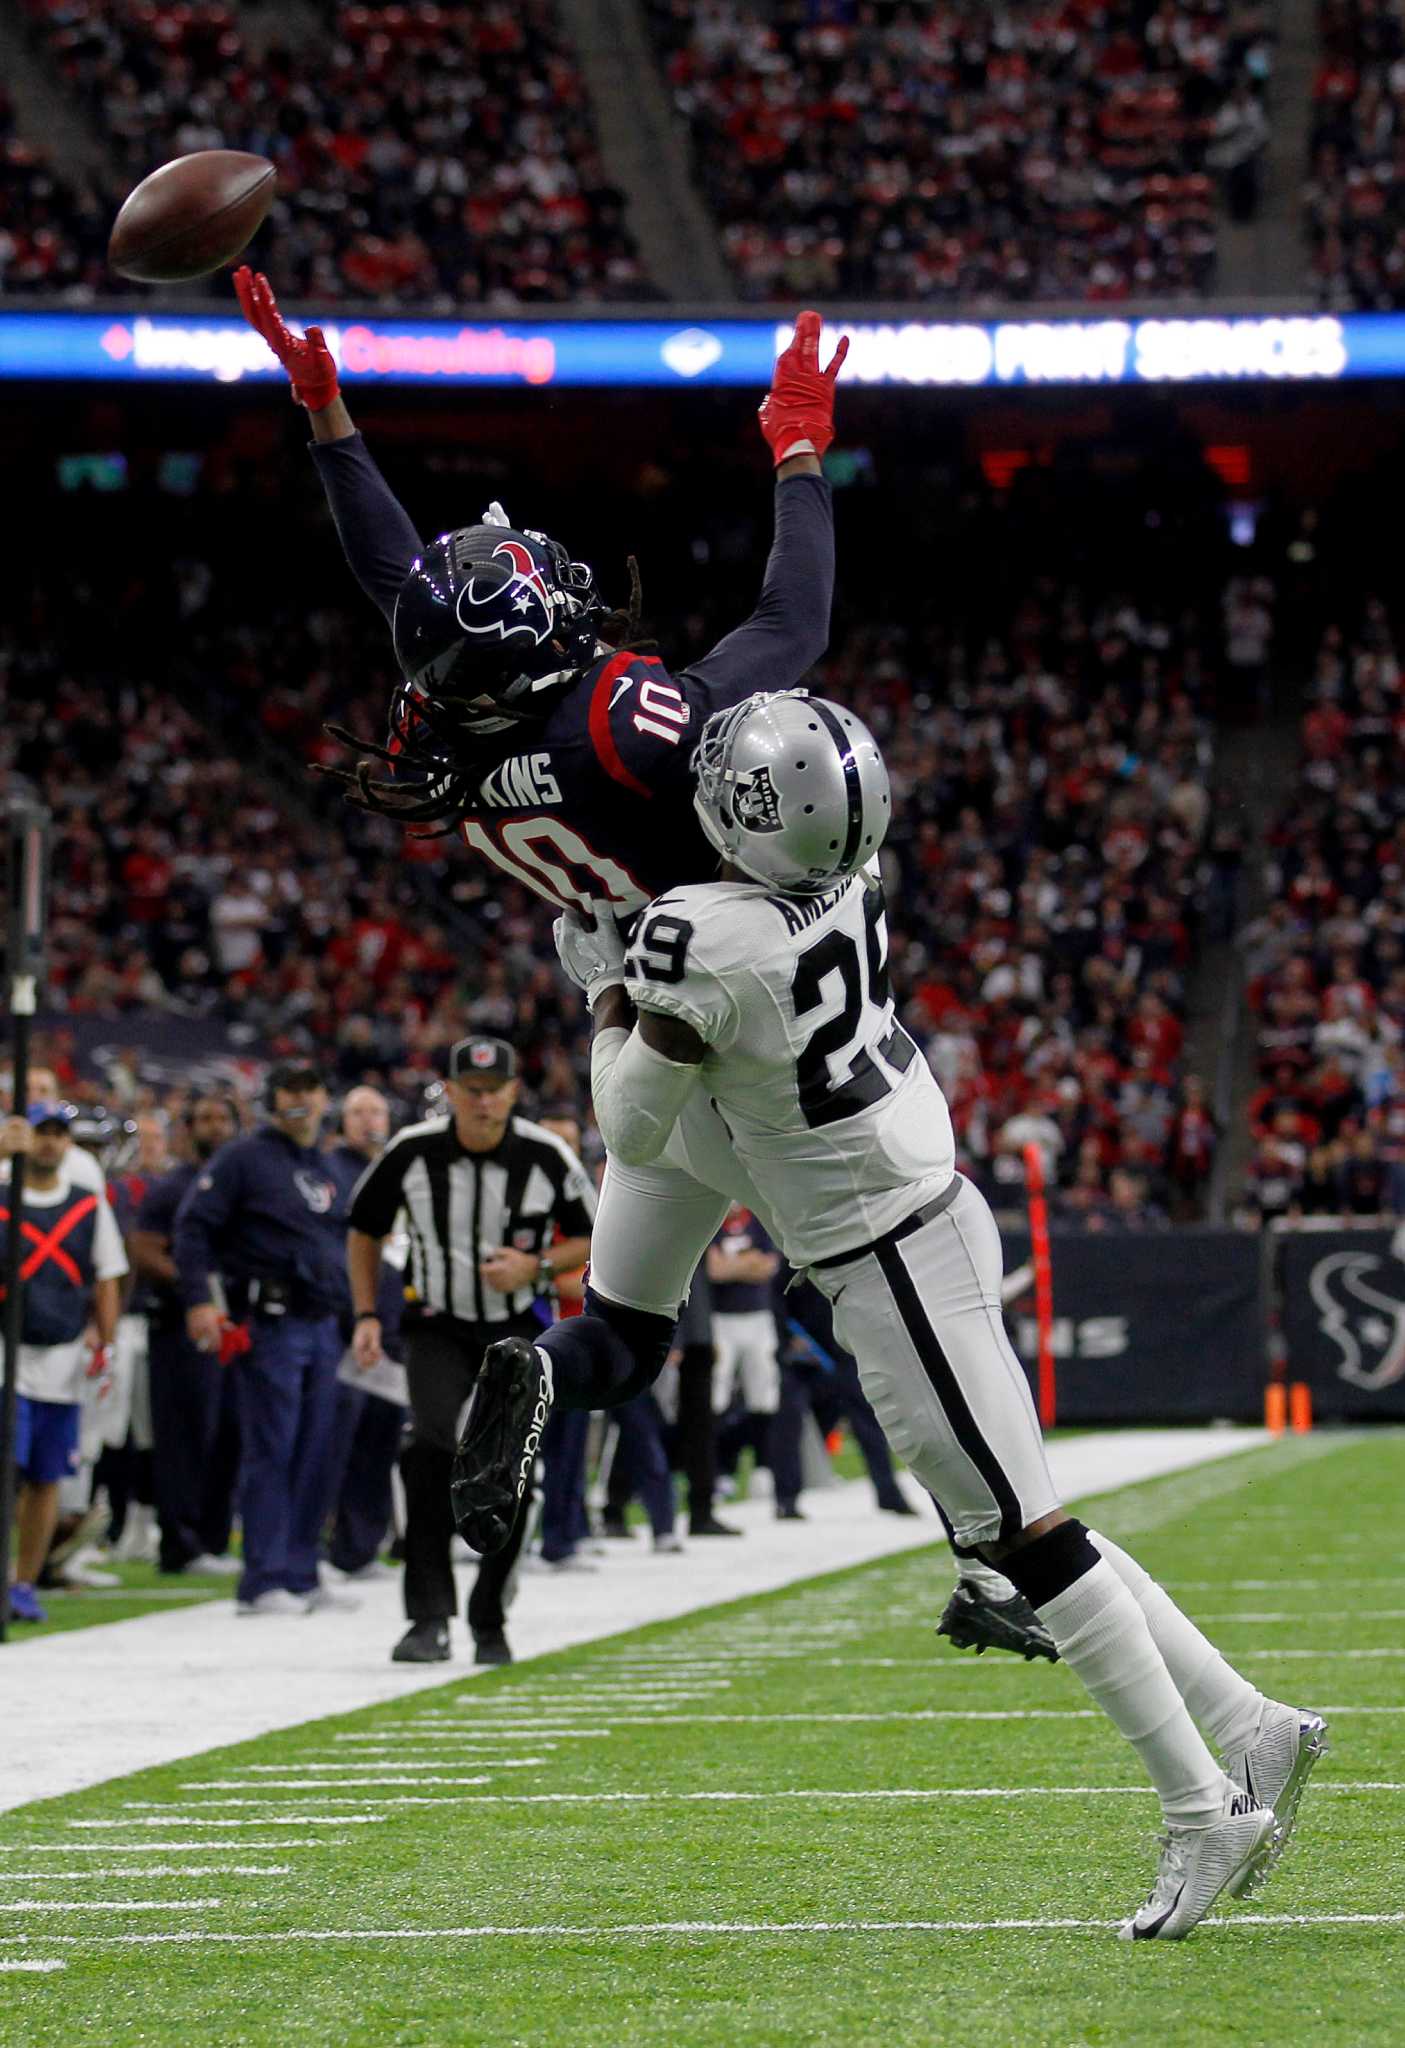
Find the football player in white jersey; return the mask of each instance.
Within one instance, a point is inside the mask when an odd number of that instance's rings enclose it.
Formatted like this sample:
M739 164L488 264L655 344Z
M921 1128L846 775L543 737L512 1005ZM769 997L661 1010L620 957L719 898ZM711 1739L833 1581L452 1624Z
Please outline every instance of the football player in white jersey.
M1064 1659L1138 1754L1160 1798L1167 1827L1153 1891L1121 1929L1124 1939L1183 1938L1225 1889L1237 1897L1258 1887L1283 1849L1308 1771L1326 1747L1322 1717L1268 1699L1234 1670L1134 1559L1063 1511L1048 1468L1027 1380L1003 1330L999 1233L984 1197L955 1171L951 1120L936 1081L895 1017L887 979L887 937L875 859L889 820L888 777L864 725L844 708L790 693L755 698L708 721L697 754L699 817L722 858L721 880L672 890L642 912L626 958L611 920L562 919L556 930L563 963L594 1011L593 1094L613 1173L630 1173L665 1155L694 1104L710 1101L729 1136L746 1197L788 1256L832 1301L837 1332L857 1358L864 1387L894 1447L942 1507L958 1541L1000 1567L1032 1604ZM515 1483L555 1397L575 1401L571 1357L519 1342L490 1350L460 1450L456 1506L485 1535L516 1500ZM595 1289L656 1249L639 1243L606 1255Z

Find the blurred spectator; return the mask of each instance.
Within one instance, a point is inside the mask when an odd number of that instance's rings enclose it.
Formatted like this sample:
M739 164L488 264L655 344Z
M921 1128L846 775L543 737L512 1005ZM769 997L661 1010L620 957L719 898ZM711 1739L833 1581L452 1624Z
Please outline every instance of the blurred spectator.
M1065 17L1032 4L920 8L890 3L816 7L799 0L764 6L753 0L649 0L648 12L679 114L692 136L697 172L743 295L750 298L862 297L943 302L1078 299L1117 301L1135 294L1196 296L1214 282L1217 171L1236 219L1249 218L1256 202L1255 166L1268 132L1262 101L1274 51L1270 9L1215 0L1134 7L1087 0Z
M13 1366L18 1390L14 1454L18 1485L15 1581L9 1592L10 1612L16 1620L39 1622L47 1618L34 1591L58 1521L60 1482L77 1468L81 1394L84 1378L101 1380L108 1371L108 1349L116 1338L121 1280L129 1270L115 1221L104 1196L71 1184L61 1172L74 1114L70 1105L39 1100L28 1109L25 1177L20 1216L0 1210L0 1255L13 1229L22 1238L21 1276L24 1282L19 1355ZM86 1336L90 1318L96 1330L96 1349L90 1349Z
M278 167L278 198L252 253L286 297L414 303L453 314L470 302L495 306L651 297L624 219L625 202L604 171L581 76L549 0L494 0L468 7L323 5L324 29L290 9L260 52L246 42L236 9L211 0L194 7L157 0L23 0L33 40L103 135L130 185L170 158L195 150L226 147L266 154Z
M1309 175L1303 195L1312 274L1321 303L1333 309L1389 310L1405 305L1405 152L1402 148L1401 111L1405 74L1405 24L1396 8L1368 0L1319 0L1320 56L1314 83Z
M154 1484L159 1531L159 1564L163 1572L233 1572L239 1568L229 1552L238 1448L234 1379L214 1355L200 1351L189 1341L171 1243L176 1211L207 1162L238 1133L232 1105L217 1095L195 1097L186 1114L188 1158L151 1183L137 1208L130 1250L139 1285L131 1306L146 1317Z
M79 303L102 293L129 291L130 287L106 266L106 245L119 197L100 180L59 174L44 151L16 133L14 104L9 93L0 87L0 297L37 292Z

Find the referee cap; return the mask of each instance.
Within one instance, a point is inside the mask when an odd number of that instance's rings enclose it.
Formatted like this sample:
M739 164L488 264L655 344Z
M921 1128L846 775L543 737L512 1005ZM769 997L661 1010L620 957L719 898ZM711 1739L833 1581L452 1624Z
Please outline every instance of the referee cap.
M463 1039L452 1047L449 1055L448 1072L450 1079L493 1078L505 1081L515 1078L518 1070L517 1056L513 1047L504 1040L495 1037L475 1036Z

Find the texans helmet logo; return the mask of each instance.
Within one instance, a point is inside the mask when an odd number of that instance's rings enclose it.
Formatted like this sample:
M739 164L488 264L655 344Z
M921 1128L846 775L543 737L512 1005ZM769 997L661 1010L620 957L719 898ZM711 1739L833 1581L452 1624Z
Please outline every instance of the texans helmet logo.
M544 577L529 549L521 541L504 539L494 550L494 558L503 557L511 565L511 579L505 584L494 578L490 584L479 586L480 564L471 572L458 597L456 610L459 623L467 634L496 635L503 640L525 634L537 646L550 637L553 627L553 601ZM473 609L492 606L494 616L474 619Z

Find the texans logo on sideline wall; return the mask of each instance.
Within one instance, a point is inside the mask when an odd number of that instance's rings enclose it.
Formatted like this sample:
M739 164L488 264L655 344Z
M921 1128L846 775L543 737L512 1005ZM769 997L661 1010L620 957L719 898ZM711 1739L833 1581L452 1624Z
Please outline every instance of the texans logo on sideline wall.
M1319 1318L1319 1330L1338 1347L1337 1377L1366 1391L1384 1388L1405 1378L1405 1281L1400 1270L1405 1257L1405 1225L1394 1233L1389 1259L1365 1250L1335 1250L1316 1262L1309 1278L1308 1289ZM1371 1275L1394 1281L1391 1293L1371 1283Z

